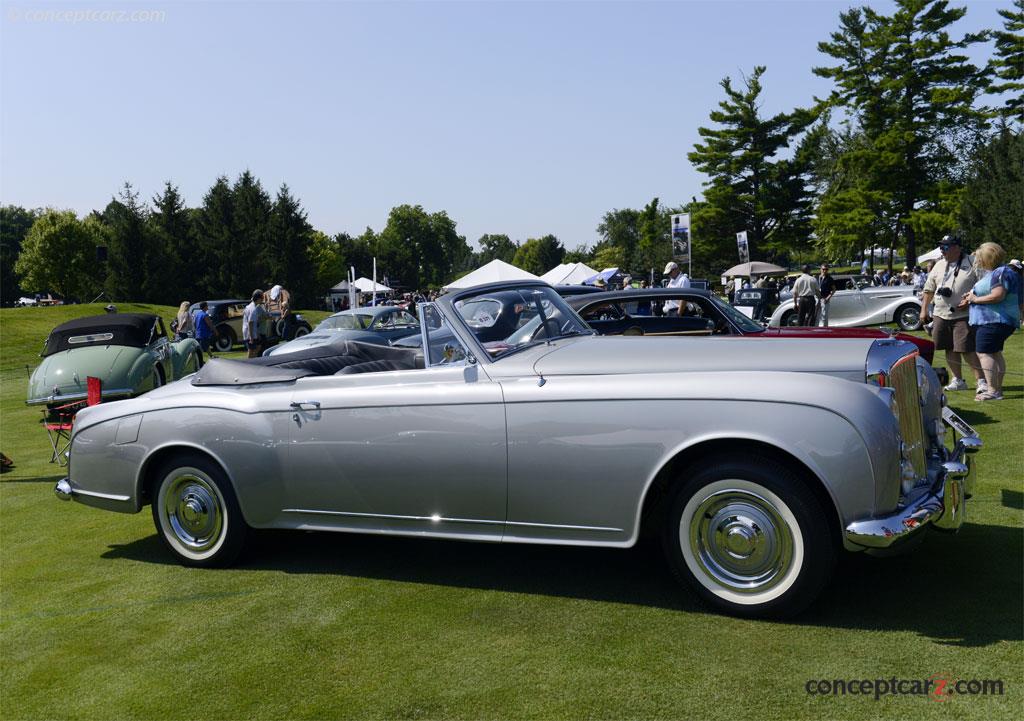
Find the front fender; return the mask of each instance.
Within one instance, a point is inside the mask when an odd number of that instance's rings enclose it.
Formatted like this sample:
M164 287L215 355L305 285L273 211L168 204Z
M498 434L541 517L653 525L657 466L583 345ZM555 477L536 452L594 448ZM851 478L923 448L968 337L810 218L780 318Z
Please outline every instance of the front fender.
M179 379L199 369L191 364L192 358L198 358L200 347L198 341L193 338L186 338L171 345L172 351L171 361L173 377L167 381Z

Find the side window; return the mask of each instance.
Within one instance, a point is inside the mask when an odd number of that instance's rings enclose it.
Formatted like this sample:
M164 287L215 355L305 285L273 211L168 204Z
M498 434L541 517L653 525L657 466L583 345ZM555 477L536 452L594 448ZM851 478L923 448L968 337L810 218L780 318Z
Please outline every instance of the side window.
M425 330L429 351L429 367L457 364L466 362L467 352L446 321L432 304L422 306L423 317L425 322Z
M393 315L394 319L394 324L396 327L405 328L414 327L418 326L418 322L416 318L406 311L398 311Z
M394 329L395 323L395 318L394 313L383 313L375 319L372 329L375 330L390 330Z
M239 318L243 316L245 306L240 304L231 304L227 306L227 319Z

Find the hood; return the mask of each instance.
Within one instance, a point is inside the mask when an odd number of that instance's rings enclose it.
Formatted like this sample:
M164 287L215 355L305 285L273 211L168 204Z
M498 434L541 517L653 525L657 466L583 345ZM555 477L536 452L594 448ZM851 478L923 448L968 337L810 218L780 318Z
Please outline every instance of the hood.
M828 374L863 382L868 351L874 341L870 339L745 338L741 337L703 338L670 337L660 338L634 338L618 336L594 336L561 345L540 357L534 364L534 371L545 376L643 373L737 371L784 371Z
M139 353L138 349L115 346L94 347L72 349L56 353L45 358L33 372L29 383L28 400L47 398L54 395L67 396L86 393L88 375L103 379L105 388L127 387L129 372Z
M899 340L914 343L921 354L930 364L934 355L934 343L926 338L921 338L905 333L898 333L892 336L886 331L876 328L853 327L845 328L832 327L828 328L818 327L786 327L782 328L767 328L762 335L766 338L816 338L823 339L846 338L867 338L874 339L894 337Z

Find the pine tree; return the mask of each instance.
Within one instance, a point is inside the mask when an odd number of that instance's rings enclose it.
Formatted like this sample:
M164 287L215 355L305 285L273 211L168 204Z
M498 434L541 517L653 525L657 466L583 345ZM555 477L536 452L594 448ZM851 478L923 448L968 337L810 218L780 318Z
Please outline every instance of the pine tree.
M36 210L27 210L19 206L5 205L0 208L0 275L0 305L9 306L19 298L19 291L17 277L14 272L14 266L21 252L23 240L42 211ZM37 292L27 288L25 292Z
M983 242L990 241L1000 244L1010 257L1024 258L1024 129L1002 126L988 143L979 147L972 161L970 172L961 198L959 220L968 243L975 247Z
M1024 124L1024 46L1024 0L1014 0L1014 10L999 10L998 12L1004 19L1004 30L992 32L995 43L995 53L989 64L989 73L998 80L993 82L988 91L994 93L1008 93L1009 96L998 112L1006 120Z
M148 209L139 201L139 193L126 181L117 198L111 200L102 213L103 222L107 229L109 245L105 286L106 291L114 300L137 302L151 302L152 287L161 281L160 258L155 257L148 227Z
M697 168L711 178L705 185L705 202L718 216L715 229L733 239L735 233L746 229L753 255L773 260L787 251L807 244L810 232L809 221L812 200L804 178L804 170L795 159L780 156L814 118L809 112L798 110L763 119L760 114L761 78L767 68L757 65L752 75L743 79L744 90L735 89L729 76L720 81L727 97L709 117L719 128L698 128L702 140L687 157Z
M313 230L299 201L291 195L287 184L282 184L274 201L269 226L268 279L267 286L276 283L281 284L291 292L294 304L308 305L314 301L314 268L309 254Z
M235 260L236 272L231 288L234 295L247 299L255 288L266 289L273 281L270 265L277 252L271 238L270 225L273 203L260 181L247 169L236 181L232 188L232 211L231 234L232 250L237 256Z
M167 180L162 193L153 197L152 202L154 207L149 216L150 233L154 250L162 258L163 272L159 275L164 279L154 289L154 301L167 304L176 304L175 298L184 299L198 299L201 294L197 273L199 258L190 213L177 187ZM174 283L167 283L166 278L174 278Z
M960 149L983 128L983 115L973 107L985 84L983 76L961 51L985 38L985 33L970 33L958 40L951 38L948 28L965 15L965 8L950 8L947 0L896 0L896 11L890 16L866 8L855 8L840 14L841 29L831 35L830 41L819 43L819 51L839 61L835 66L814 68L816 75L834 80L835 88L828 102L850 112L869 144L861 152L860 168L865 178L863 188L868 197L889 199L895 218L874 218L884 226L892 222L893 245L905 245L907 258L916 257L918 242L915 229L923 226L914 213L933 213L940 184L948 181L961 162ZM872 212L869 206L854 203L841 212L861 216ZM848 227L858 222L852 215Z
M233 212L234 198L227 178L221 175L203 197L203 204L195 218L196 238L200 258L198 278L202 295L216 298L234 296L247 297L252 288L247 291L240 290L244 287L238 282L239 259L235 244L233 230Z

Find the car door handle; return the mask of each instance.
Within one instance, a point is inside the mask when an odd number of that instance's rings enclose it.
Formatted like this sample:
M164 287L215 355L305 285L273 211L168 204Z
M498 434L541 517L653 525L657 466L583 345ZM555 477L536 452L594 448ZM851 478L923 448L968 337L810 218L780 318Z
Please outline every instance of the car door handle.
M290 406L295 409L301 409L305 406L311 406L319 409L321 405L320 401L306 400L299 401L294 401L290 403Z

